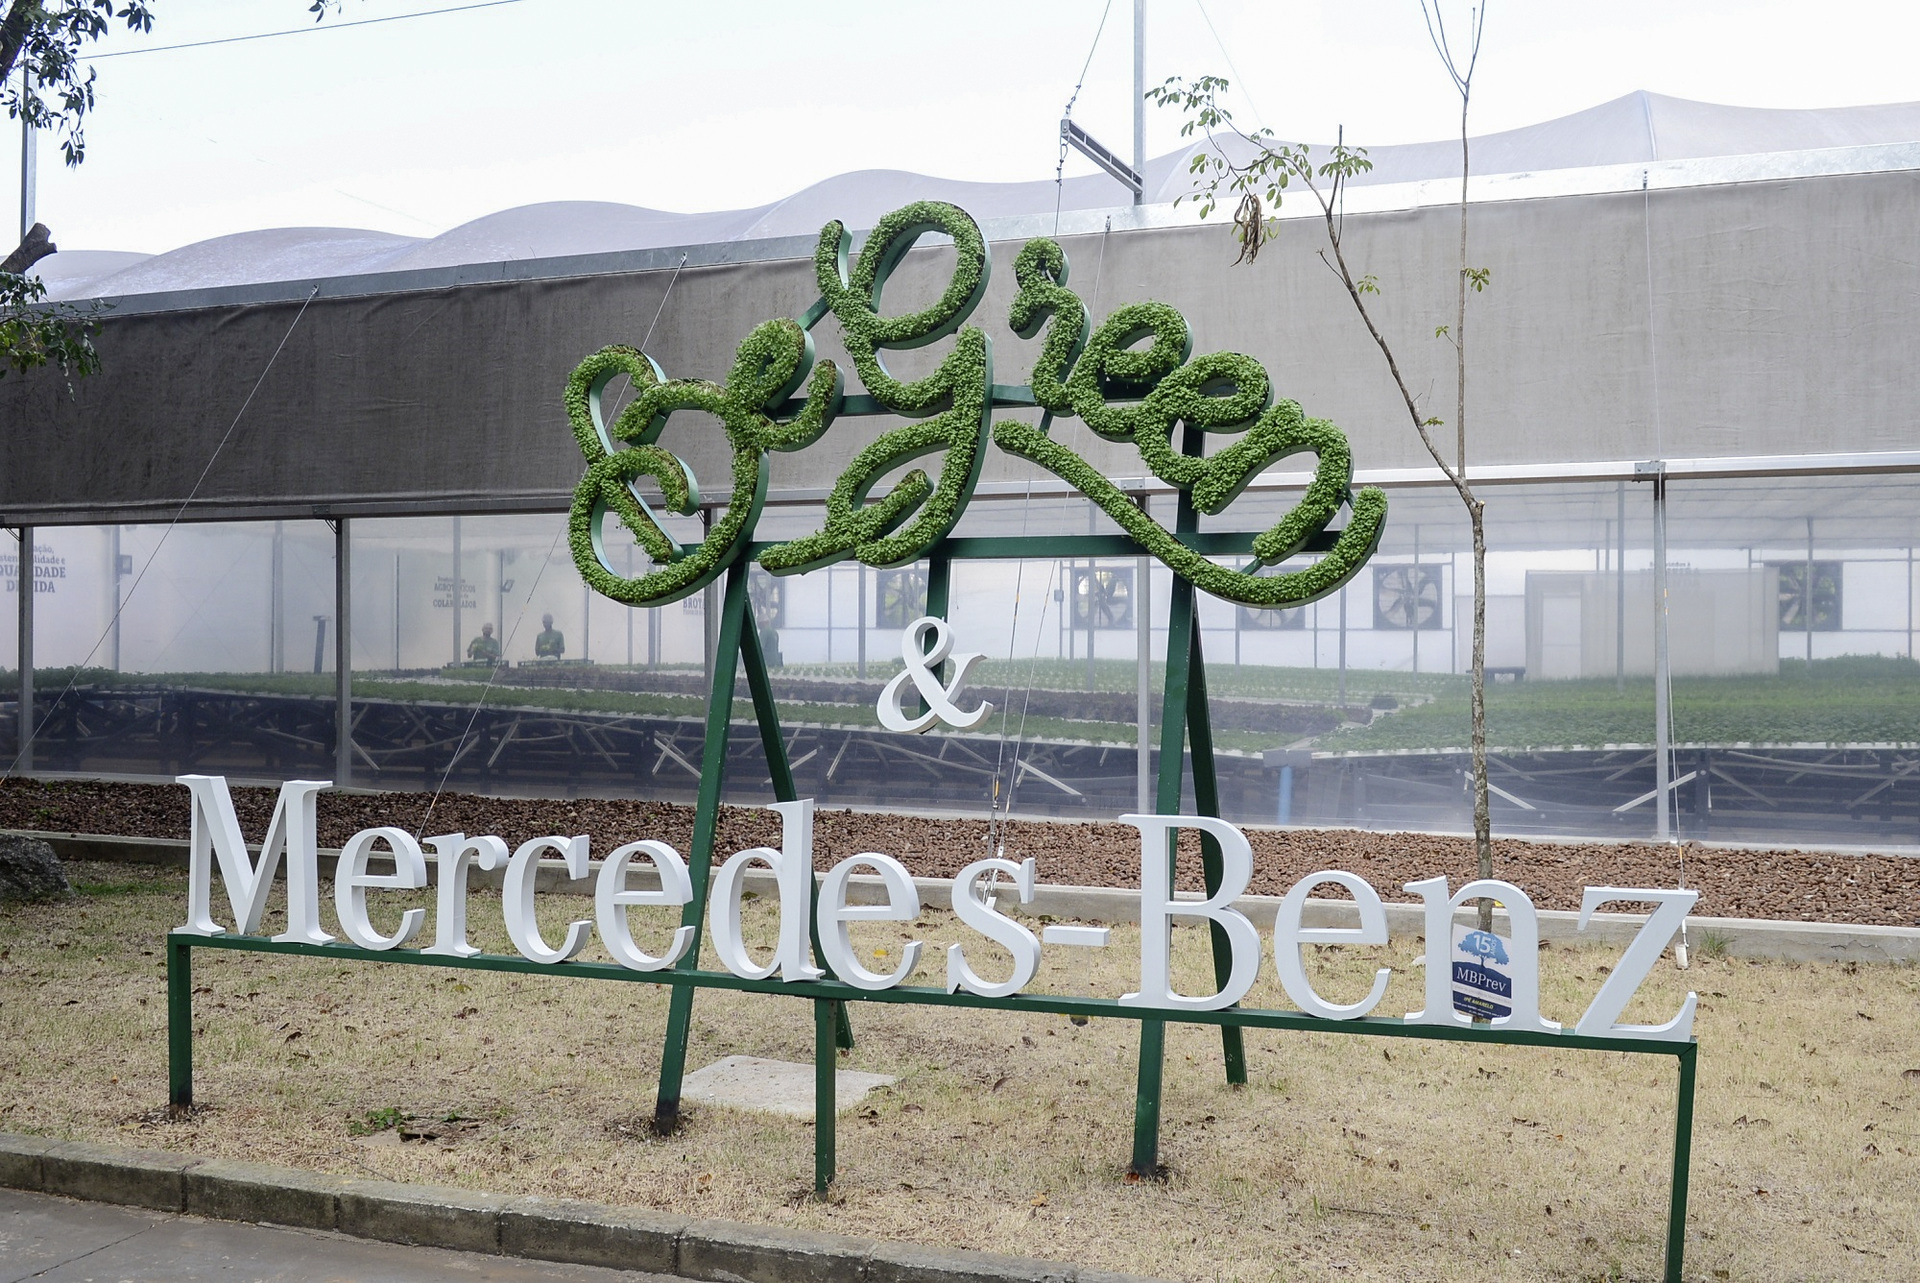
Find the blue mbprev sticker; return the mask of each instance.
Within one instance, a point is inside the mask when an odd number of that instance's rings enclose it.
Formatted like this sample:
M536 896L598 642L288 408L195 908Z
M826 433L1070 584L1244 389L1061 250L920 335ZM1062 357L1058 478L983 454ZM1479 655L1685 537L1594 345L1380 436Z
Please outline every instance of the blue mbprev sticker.
M1453 943L1450 959L1454 1009L1462 1014L1483 1019L1505 1018L1511 1015L1512 981L1507 941L1498 935L1456 924L1452 929Z

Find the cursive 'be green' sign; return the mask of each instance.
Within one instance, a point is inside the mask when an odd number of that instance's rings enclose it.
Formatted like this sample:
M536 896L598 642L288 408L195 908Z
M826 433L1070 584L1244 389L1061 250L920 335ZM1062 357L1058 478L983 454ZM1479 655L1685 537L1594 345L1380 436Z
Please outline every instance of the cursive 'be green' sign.
M986 242L971 215L951 204L919 201L884 216L850 264L848 231L837 219L823 227L814 261L820 298L797 319L769 319L744 337L725 383L669 378L649 356L631 347L609 346L582 361L566 386L567 415L588 465L571 504L569 544L586 583L609 598L634 606L667 604L706 587L747 551L766 495L771 452L800 450L820 439L841 413L887 413L910 420L861 449L831 489L822 528L803 538L760 548L756 561L773 574L803 573L852 557L878 568L919 560L953 530L979 480L988 441L1062 478L1104 511L1141 547L1194 586L1225 600L1262 608L1298 606L1335 592L1362 567L1378 543L1388 506L1380 489L1351 490L1352 456L1345 435L1330 422L1307 418L1296 401L1275 399L1267 371L1249 356L1224 351L1193 358L1191 330L1176 308L1157 302L1128 303L1094 328L1085 302L1069 287L1067 254L1054 239L1032 239L1019 251L1009 326L1023 339L1044 335L1028 388L994 384L992 341L968 321L984 296L991 265ZM1076 416L1107 441L1133 444L1151 474L1186 493L1199 514L1220 514L1266 467L1296 453L1316 455L1314 477L1297 506L1252 540L1253 563L1240 570L1218 565L1157 523L1100 472L1047 433L1060 416ZM684 548L667 533L639 484L650 481L667 510L687 516L699 510L701 490L688 464L657 442L671 415L686 409L717 418L732 450L732 490L724 510L697 546ZM878 309L887 278L919 237L944 232L956 247L954 271L940 300L918 313L883 317ZM648 573L629 579L612 572L601 540L607 516L616 515L653 561ZM811 330L831 313L865 392L855 412L841 369L816 358ZM887 372L883 352L921 347L952 336L954 347L929 376L904 382ZM1257 574L1292 557L1327 528L1344 504L1349 519L1325 557L1289 574ZM610 425L603 411L602 392L624 374L637 395ZM937 475L916 466L880 495L881 478L904 464L938 455ZM994 409L1038 406L1041 423L993 422ZM1197 448L1206 432L1239 437L1208 455Z

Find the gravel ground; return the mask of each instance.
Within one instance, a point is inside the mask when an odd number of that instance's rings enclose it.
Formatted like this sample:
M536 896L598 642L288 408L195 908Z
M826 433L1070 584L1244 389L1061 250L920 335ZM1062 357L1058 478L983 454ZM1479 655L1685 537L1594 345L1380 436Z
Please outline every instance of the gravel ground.
M1920 926L1920 858L1790 850L1724 850L1694 845L1687 850L1687 884L1703 892L1697 915ZM320 844L336 848L360 828L387 823L429 834L456 831L499 834L511 844L545 834L590 834L598 850L643 837L663 840L684 852L691 846L692 807L633 800L530 800L443 793L428 814L428 794L325 794L317 800ZM1442 873L1461 883L1476 867L1469 838L1346 830L1248 831L1256 857L1252 892L1281 895L1305 872L1336 867L1360 874L1391 900L1413 900L1397 889L1406 882ZM178 786L18 779L0 783L0 828L185 839L190 818L186 792ZM1495 874L1523 888L1541 908L1576 909L1586 885L1672 886L1678 874L1676 849L1643 843L1545 843L1508 839L1495 841ZM822 869L849 855L875 850L898 857L917 876L949 876L988 851L986 821L834 810L816 816L816 857ZM1010 858L1036 857L1041 880L1059 885L1138 886L1139 852L1136 831L1118 824L1015 821L1006 826L1005 847ZM717 847L720 854L779 842L778 818L763 810L729 806L722 811ZM235 810L249 835L265 831L276 790L235 788ZM1178 879L1184 889L1200 889L1198 859L1182 859ZM1190 834L1181 851L1198 853Z

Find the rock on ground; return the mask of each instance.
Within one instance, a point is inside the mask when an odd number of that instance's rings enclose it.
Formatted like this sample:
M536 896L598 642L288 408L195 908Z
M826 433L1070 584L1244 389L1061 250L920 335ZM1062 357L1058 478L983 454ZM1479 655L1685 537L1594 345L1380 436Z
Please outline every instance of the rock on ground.
M43 840L16 836L0 837L0 904L6 903L69 899L74 895L61 862L51 846Z

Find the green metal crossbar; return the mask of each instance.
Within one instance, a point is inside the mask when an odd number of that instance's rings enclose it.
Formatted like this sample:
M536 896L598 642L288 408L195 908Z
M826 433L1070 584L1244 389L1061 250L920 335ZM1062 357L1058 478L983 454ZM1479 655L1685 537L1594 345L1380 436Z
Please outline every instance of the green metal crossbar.
M855 1001L1141 1021L1144 1030L1172 1022L1218 1026L1229 1030L1260 1029L1670 1056L1678 1062L1677 1106L1664 1278L1673 1283L1681 1281L1698 1045L1696 1040L1679 1042L1455 1025L1434 1025L1378 1016L1338 1022L1292 1011L1234 1007L1210 1011L1146 1010L1110 999L1071 995L1023 994L998 998L919 985L867 991L832 979L793 982L748 978L690 967L638 973L611 963L573 961L557 965L541 964L516 955L483 954L461 958L409 950L371 951L347 944L316 944L237 935L202 936L174 931L166 939L170 1105L181 1111L193 1104L192 950L204 949L291 955L337 961L377 962L672 986L675 1001L699 988L797 997L813 1001L815 1032L815 1187L824 1196L835 1175L835 1007Z

